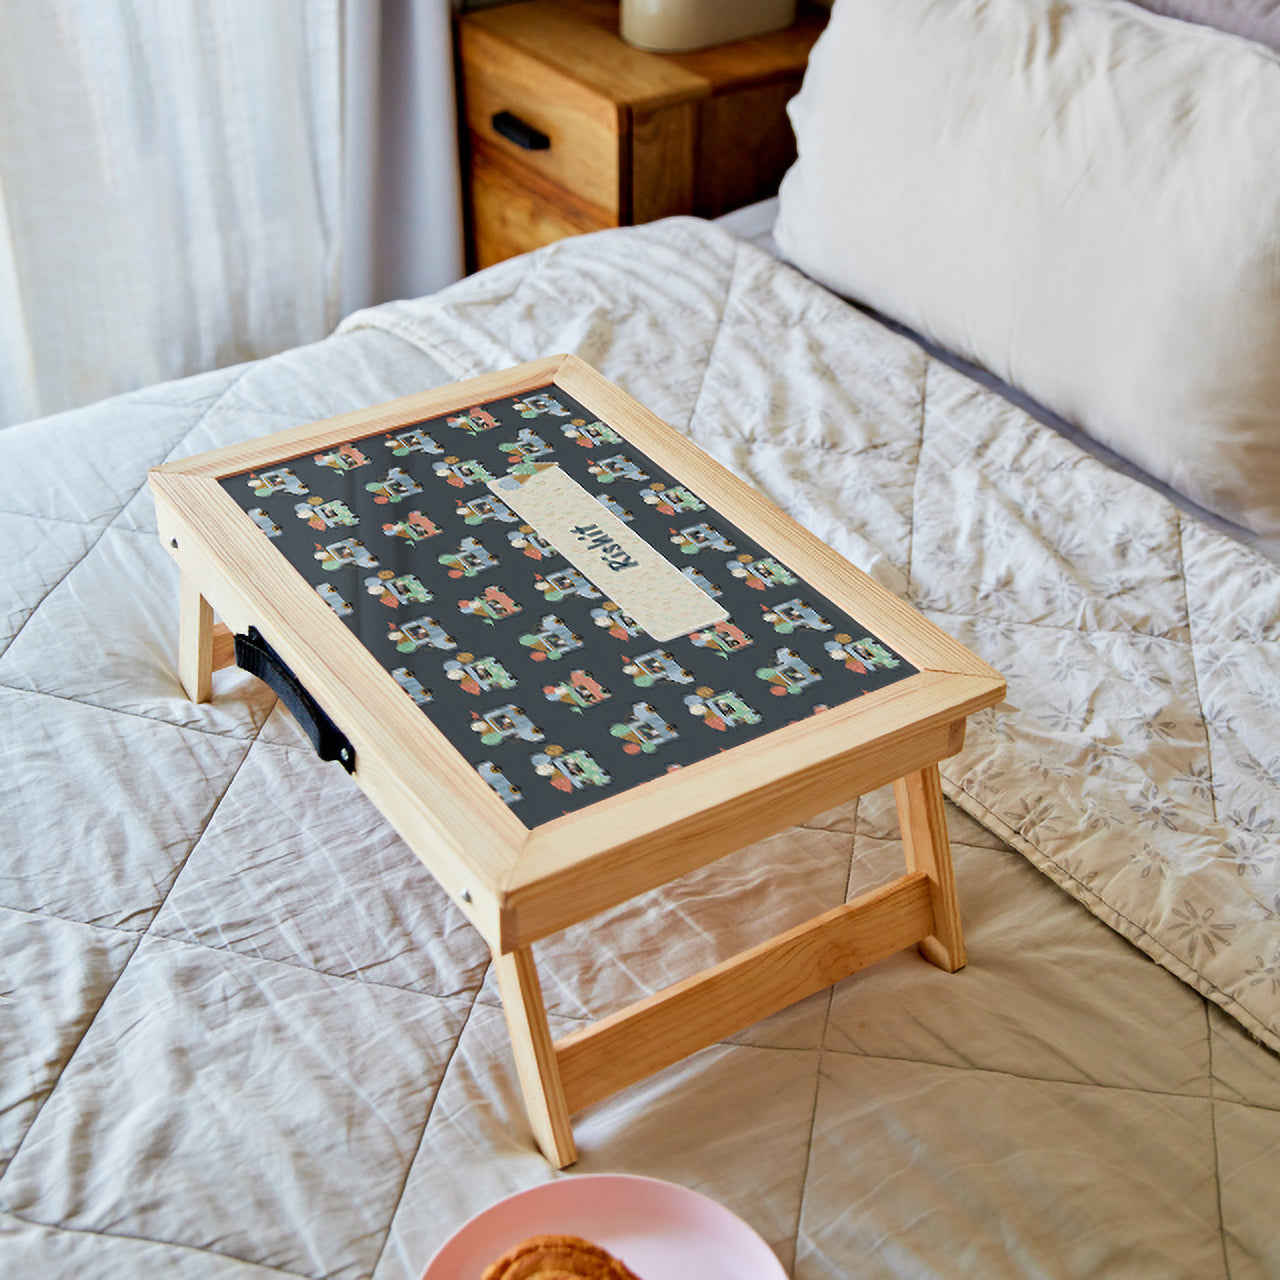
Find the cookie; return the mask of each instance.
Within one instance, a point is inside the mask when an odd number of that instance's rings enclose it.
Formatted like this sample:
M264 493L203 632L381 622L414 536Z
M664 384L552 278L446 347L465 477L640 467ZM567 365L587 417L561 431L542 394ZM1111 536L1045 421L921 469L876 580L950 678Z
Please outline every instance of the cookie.
M579 1237L560 1234L547 1234L530 1237L514 1246L491 1264L482 1275L481 1280L640 1280L621 1261L599 1246Z

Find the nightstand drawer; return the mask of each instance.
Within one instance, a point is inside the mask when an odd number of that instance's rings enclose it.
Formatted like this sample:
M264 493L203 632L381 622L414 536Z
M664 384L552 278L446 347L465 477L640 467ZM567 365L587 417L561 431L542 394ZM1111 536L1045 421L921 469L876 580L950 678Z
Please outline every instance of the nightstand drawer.
M579 206L554 197L552 189L534 181L505 164L489 164L482 153L477 152L471 157L470 176L474 265L478 269L566 237L615 225L615 219L594 220Z
M620 40L618 0L521 0L470 7L456 19L460 116L465 119L464 161L467 171L468 263L481 267L569 234L690 213L711 218L774 192L795 151L785 106L800 84L809 51L827 18L825 8L802 14L793 28L673 57L645 52Z
M494 153L569 192L590 207L583 214L604 224L618 222L621 211L619 112L615 104L544 62L498 41L481 28L463 26L460 36L465 115L473 146ZM546 147L532 148L518 144L495 128L494 118L505 115L546 138Z

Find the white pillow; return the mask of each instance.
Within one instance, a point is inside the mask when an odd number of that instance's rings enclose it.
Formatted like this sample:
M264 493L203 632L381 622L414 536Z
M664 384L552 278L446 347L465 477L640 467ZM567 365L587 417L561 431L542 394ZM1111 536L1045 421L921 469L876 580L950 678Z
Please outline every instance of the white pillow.
M782 185L776 238L784 254L807 274L984 366L1202 505L1267 536L1280 535L1280 59L1259 45L1101 0L838 0L791 111L800 156Z

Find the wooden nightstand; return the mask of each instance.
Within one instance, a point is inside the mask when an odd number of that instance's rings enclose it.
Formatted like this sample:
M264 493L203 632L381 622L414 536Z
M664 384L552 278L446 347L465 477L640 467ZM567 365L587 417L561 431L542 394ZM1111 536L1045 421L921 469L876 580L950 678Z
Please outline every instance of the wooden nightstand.
M684 213L712 217L773 194L794 155L794 140L784 106L799 88L810 50L826 21L826 11L803 8L796 24L785 30L688 54L654 55L630 47L619 38L617 0L535 0L473 11L458 18L459 83L465 123L469 252L472 267L482 267L569 235Z

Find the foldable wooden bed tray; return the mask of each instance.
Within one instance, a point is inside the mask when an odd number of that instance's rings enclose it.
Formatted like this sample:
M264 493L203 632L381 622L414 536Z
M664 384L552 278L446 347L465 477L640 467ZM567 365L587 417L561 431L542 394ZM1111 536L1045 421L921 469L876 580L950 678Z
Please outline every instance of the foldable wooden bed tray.
M151 473L162 538L181 568L180 678L192 699L210 698L213 670L234 660L269 679L325 756L340 761L490 944L534 1137L552 1164L576 1159L571 1114L899 949L915 945L932 964L953 972L965 961L937 764L962 746L966 716L1001 700L1005 683L986 664L859 571L578 359L562 355L159 467ZM903 877L554 1042L543 1005L532 944L715 859L889 781L894 783L907 858Z

